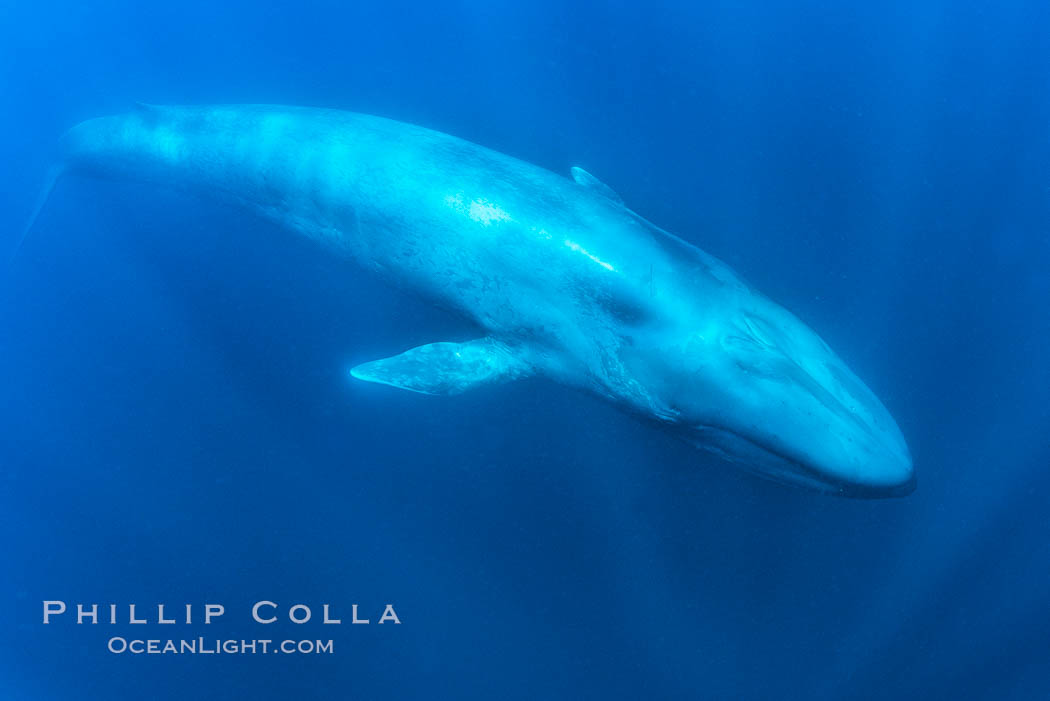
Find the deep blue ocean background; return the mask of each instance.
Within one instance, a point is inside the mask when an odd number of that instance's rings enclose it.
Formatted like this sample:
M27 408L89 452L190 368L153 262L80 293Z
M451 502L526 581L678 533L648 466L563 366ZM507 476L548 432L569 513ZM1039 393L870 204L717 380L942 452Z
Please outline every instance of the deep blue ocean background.
M346 368L423 343L467 337L471 327L244 213L152 187L69 177L60 183L21 253L0 277L0 456L4 615L0 638L0 697L14 699L876 699L1050 699L1050 5L1035 0L839 2L383 2L14 2L0 6L0 236L12 247L46 173L58 135L80 120L151 103L271 102L345 108L431 126L560 172L580 164L614 187L634 210L724 260L815 328L880 396L902 427L915 459L919 489L904 500L844 500L785 487L745 475L587 396L537 379L440 399L349 381ZM226 605L227 614L213 626L41 625L41 600ZM110 636L334 639L336 654L305 656L137 656L106 653ZM253 625L247 608L258 599L334 606L345 625ZM347 626L352 602L372 614L373 626ZM403 625L374 625L387 602L394 603Z

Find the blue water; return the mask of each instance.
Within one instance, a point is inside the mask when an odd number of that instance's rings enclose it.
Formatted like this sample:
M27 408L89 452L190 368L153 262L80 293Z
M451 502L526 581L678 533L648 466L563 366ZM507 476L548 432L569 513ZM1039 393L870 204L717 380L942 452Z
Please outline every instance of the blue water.
M12 245L42 183L58 134L82 119L153 103L273 102L345 108L432 126L563 173L578 163L609 183L641 214L720 257L819 331L886 403L907 437L918 471L918 490L908 498L878 501L836 499L754 479L584 395L536 379L441 399L348 381L348 366L471 331L464 323L240 212L147 186L69 178L60 183L21 254L0 279L0 456L4 618L0 641L0 697L15 699L324 699L449 698L1036 699L1050 696L1050 63L1050 6L1036 0L839 2L558 2L208 3L8 3L0 11L0 231ZM113 636L333 639L333 655L111 655L106 642ZM89 603L226 605L227 614L211 625L76 625L70 613L44 627L42 600ZM331 603L344 625L253 624L248 609L263 598L288 606ZM402 625L376 625L385 603L393 603ZM354 602L372 625L348 625Z

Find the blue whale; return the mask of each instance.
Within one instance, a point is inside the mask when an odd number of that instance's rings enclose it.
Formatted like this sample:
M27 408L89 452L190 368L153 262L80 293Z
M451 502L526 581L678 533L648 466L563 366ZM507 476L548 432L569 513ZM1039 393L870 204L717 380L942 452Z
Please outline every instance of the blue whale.
M799 319L746 284L726 264L636 215L611 188L578 167L569 178L446 134L384 118L335 110L261 105L167 107L142 105L130 113L84 121L61 139L61 157L35 211L34 219L56 179L66 173L145 181L189 190L243 207L473 321L484 334L474 340L434 342L353 367L353 378L426 394L449 395L531 376L541 376L594 394L748 470L779 481L846 496L875 497L908 494L915 486L912 460L898 426L871 390Z

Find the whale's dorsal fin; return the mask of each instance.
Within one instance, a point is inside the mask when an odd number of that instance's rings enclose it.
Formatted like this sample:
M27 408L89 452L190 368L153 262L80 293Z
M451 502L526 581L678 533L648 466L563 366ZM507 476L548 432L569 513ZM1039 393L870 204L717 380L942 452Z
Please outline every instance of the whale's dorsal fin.
M623 200L614 190L584 169L574 165L570 170L573 178L576 183L619 204L623 205Z
M364 363L351 369L351 375L357 379L384 384L416 392L435 395L455 395L481 385L506 382L531 374L534 370L515 350L503 343L488 337L462 343L439 342L416 347L396 356Z

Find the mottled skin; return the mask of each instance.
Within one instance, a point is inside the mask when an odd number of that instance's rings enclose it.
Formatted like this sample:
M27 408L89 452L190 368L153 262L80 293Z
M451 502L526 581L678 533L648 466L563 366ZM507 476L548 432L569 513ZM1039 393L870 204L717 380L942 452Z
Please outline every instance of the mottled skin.
M486 331L488 337L464 344L438 343L355 369L355 377L428 393L451 394L484 383L537 374L590 391L638 415L658 421L693 442L767 476L837 493L867 496L907 493L913 483L911 460L898 428L879 401L805 324L746 285L726 265L635 215L607 188L580 170L574 180L448 135L383 118L331 110L270 106L143 107L133 113L85 121L64 136L65 167L71 172L163 183L241 205L469 318Z

